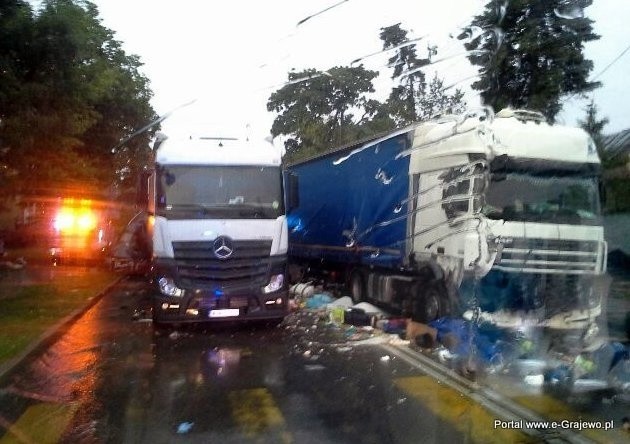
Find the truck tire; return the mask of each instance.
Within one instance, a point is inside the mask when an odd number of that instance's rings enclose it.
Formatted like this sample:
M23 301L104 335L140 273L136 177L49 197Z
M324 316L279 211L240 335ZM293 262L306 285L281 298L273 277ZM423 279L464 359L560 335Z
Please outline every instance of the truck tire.
M451 314L451 305L446 288L441 281L434 280L417 284L415 294L412 303L412 319L417 322L428 323L437 319Z
M365 280L362 272L358 270L354 270L350 275L349 284L351 298L355 304L365 301L367 298Z

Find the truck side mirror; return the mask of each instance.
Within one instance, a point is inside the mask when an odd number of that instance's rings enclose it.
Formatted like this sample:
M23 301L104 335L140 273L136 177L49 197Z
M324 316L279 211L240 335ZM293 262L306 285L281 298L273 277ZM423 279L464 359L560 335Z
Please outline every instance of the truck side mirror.
M287 175L288 181L287 194L287 213L299 206L299 180L297 175L293 173L289 172Z

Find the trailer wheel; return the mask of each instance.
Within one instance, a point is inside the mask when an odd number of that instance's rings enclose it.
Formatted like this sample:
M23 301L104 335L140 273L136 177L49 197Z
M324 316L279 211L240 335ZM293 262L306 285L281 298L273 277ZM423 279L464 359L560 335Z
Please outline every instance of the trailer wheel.
M356 304L362 302L366 300L366 294L365 283L363 275L359 270L354 270L350 276L349 284L352 301Z
M437 319L451 314L451 305L449 301L448 293L444 285L441 281L429 281L417 285L414 299L412 303L412 319L417 322L426 323L433 321Z

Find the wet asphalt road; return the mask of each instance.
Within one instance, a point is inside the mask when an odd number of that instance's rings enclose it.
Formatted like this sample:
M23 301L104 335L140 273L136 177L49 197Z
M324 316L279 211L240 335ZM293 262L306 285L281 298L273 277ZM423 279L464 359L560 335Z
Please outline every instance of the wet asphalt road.
M411 366L388 356L376 346L352 347L313 327L314 320L308 317L293 318L290 326L230 326L210 329L154 330L152 323L137 314L148 305L141 281L125 281L88 311L51 347L37 358L18 369L0 389L0 412L3 428L10 428L0 442L135 443L205 442L239 443L254 442L311 443L417 443L420 436L425 442L462 442L463 436L460 430L405 392L400 383L414 377L425 378Z
M251 443L333 443L502 442L525 438L492 428L494 417L425 374L418 367L387 352L385 348L350 340L345 330L324 325L313 312L302 311L290 315L283 325L233 325L157 330L149 320L149 302L142 280L126 279L116 286L66 331L52 346L30 361L26 361L0 385L0 431L9 430L0 439L0 444L13 442L88 443ZM623 417L623 404L590 405L579 400L572 408L582 409L586 415L598 411L603 419ZM493 383L513 389L503 376ZM528 398L539 404L537 395Z

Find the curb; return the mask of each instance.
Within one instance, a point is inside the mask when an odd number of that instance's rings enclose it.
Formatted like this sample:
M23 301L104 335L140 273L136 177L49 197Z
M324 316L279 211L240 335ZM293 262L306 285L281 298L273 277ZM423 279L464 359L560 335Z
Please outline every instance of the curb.
M34 356L50 346L63 335L63 330L71 325L75 322L97 303L114 287L128 277L126 276L119 276L95 295L91 297L84 306L76 309L71 313L50 327L35 340L24 349L20 354L0 365L0 382L4 382L4 379L11 375L18 366L29 358Z

